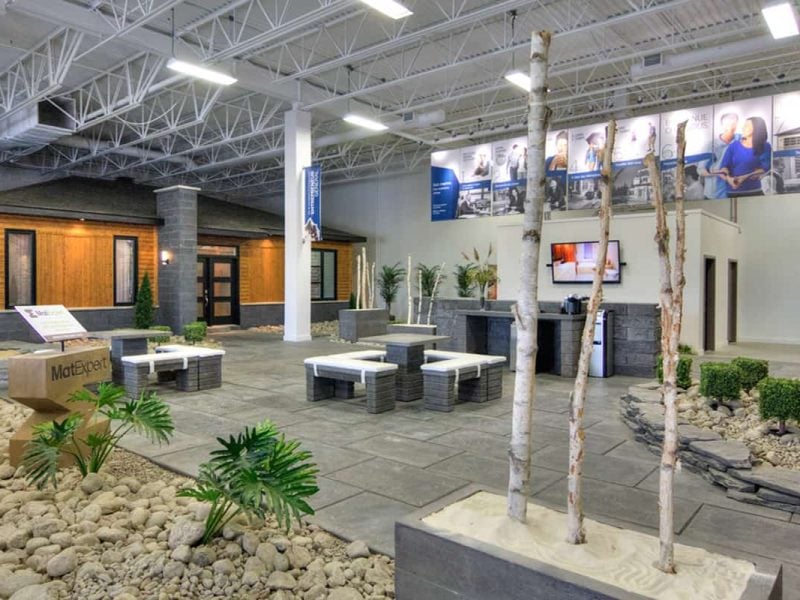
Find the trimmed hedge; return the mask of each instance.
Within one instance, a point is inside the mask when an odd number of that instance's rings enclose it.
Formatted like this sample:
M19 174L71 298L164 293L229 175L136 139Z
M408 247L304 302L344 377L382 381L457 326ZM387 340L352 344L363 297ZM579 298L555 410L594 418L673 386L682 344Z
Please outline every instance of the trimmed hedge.
M781 433L785 432L785 422L790 419L800 422L800 380L768 377L761 380L757 387L760 396L759 403L760 414L762 419L778 419Z
M680 354L677 366L677 378L676 383L677 387L684 390L690 388L692 383L691 376L691 370L693 362L692 356L688 354ZM659 383L663 383L663 371L662 354L656 355L656 363L655 365L656 373Z
M185 340L193 344L204 340L207 333L207 324L202 321L198 321L189 323L184 326L183 333Z
M165 331L170 333L171 336L172 332L171 327L164 325L154 325L148 328L149 329L155 331ZM156 337L148 338L148 341L154 343L159 344L164 342L166 338Z
M748 392L755 387L758 383L769 375L769 363L765 360L754 359L742 357L737 357L730 362L739 370L743 389Z
M717 400L734 400L739 399L742 386L740 374L739 370L734 365L727 363L719 363L711 362L700 365L700 395L708 397Z

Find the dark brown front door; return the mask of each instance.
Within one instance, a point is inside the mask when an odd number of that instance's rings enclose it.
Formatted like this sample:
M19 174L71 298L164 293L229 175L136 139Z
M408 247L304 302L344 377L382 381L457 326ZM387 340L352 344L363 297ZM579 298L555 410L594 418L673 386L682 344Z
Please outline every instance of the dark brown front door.
M239 322L238 266L236 258L222 257L199 257L197 264L197 303L198 319L204 321L210 325L234 324Z
M738 263L735 261L729 261L728 280L728 343L735 343L737 340L737 325L738 303Z
M707 351L713 351L715 348L715 288L716 284L715 275L715 268L716 262L714 258L706 258L704 266L704 314L703 337L703 348Z

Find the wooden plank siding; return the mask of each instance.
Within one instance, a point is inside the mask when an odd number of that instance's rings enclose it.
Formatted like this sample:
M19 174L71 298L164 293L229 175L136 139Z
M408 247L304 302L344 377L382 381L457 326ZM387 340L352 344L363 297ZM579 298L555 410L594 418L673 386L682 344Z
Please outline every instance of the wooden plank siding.
M153 295L157 302L157 227L150 225L135 225L20 216L0 214L0 302L0 306L5 307L5 229L30 230L36 232L36 304L62 304L70 308L107 307L114 306L113 257L115 236L138 237L138 275L140 281L148 272L153 289Z
M284 241L281 237L262 240L248 240L240 245L240 298L242 303L283 302L284 298ZM352 244L348 242L324 242L312 243L312 248L337 250L337 300L348 301L352 288Z

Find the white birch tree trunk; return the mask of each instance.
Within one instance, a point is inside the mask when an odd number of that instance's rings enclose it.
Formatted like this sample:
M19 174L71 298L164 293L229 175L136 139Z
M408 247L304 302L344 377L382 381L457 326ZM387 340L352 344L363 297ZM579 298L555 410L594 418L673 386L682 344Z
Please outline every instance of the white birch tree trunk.
M355 308L360 310L361 306L361 281L362 277L361 270L361 257L360 253L357 257L357 266L356 289L356 303Z
M517 367L514 390L512 418L512 433L509 454L509 482L507 504L508 514L513 520L526 522L530 475L532 414L535 396L535 368L537 349L538 314L538 272L545 193L545 140L550 114L546 104L548 55L551 38L550 32L532 32L530 62L530 72L532 87L529 97L528 132L528 149L529 153L526 198L525 196L520 269L520 289L515 307L517 332Z
M582 502L582 468L585 450L585 436L583 422L589 365L593 349L596 317L602 300L603 289L602 287L609 240L613 185L612 158L615 143L616 123L613 119L608 123L601 178L602 186L602 197L599 211L600 235L590 298L583 330L577 373L570 399L569 430L569 455L567 507L567 542L574 544L582 544L586 542L585 530L583 524L584 516Z
M411 280L412 276L412 262L411 255L409 255L407 265L407 274L406 272L407 280L407 324L410 325L412 324L413 312L413 297Z
M376 263L373 261L371 268L370 283L370 308L375 308L375 281L376 267Z
M366 252L366 248L362 247L361 259L362 267L362 277L360 282L362 303L363 304L362 308L368 308L367 284L368 274L368 264Z
M422 280L423 280L421 270L418 269L419 281L418 280L419 292L419 298L418 303L416 324L421 324L422 305L423 299Z
M654 202L656 210L656 240L660 263L660 292L662 336L661 341L663 379L662 392L665 411L665 422L664 439L660 464L659 493L659 536L660 542L658 568L667 573L676 573L674 557L674 504L673 497L674 475L677 463L677 367L683 303L685 248L684 163L685 151L685 121L677 127L677 141L678 153L676 179L676 228L677 232L674 267L670 264L669 245L669 230L667 224L659 170L652 148L645 160L649 170L654 190Z
M441 276L445 267L445 262L443 262L440 268L437 272L437 274L432 291L432 293L429 304L426 324L429 325L431 324L432 307L437 294L438 287L440 282Z

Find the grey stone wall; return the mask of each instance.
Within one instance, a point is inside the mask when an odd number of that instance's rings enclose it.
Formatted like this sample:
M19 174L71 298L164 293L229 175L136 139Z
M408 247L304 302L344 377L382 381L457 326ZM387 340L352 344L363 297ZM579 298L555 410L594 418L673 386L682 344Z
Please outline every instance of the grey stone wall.
M240 304L240 325L244 328L254 327L262 325L282 325L284 321L284 303L271 303L269 304ZM317 322L337 320L339 310L348 308L349 302L344 301L340 302L311 302L311 322Z
M111 307L107 308L75 309L69 310L87 331L94 331L132 327L134 322L134 307ZM0 311L0 340L15 340L31 342L41 342L42 340L17 312L12 310Z
M159 256L159 283L158 287L162 321L176 331L182 331L184 325L197 319L196 271L197 259L197 189L180 186L175 186L156 191L157 215L165 221L158 231L159 245L159 253L164 250L170 253L170 263L166 265L162 264Z
M657 305L650 304L605 303L600 308L615 311L614 334L614 373L620 375L647 377L654 376L655 356L660 352L660 311ZM457 318L465 319L456 315L457 310L478 310L480 306L478 299L440 299L435 302L431 322L437 325L437 332L441 335L451 336L450 340L438 346L443 349L458 351L463 351L465 341L459 333L465 331L463 323L456 323ZM488 301L486 307L487 311L509 311L514 301ZM560 302L540 302L540 310L551 313L560 311ZM568 374L577 364L577 355L566 365L558 364L558 370ZM580 337L582 324L577 325L573 324L571 335ZM426 319L428 306L426 298L423 303L423 323ZM560 348L556 355L556 360L561 360L562 353ZM508 351L491 352L508 356ZM413 304L417 311L417 298Z
M347 309L339 312L339 337L350 342L354 342L363 337L385 334L389 319L389 314L387 309Z

